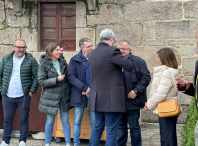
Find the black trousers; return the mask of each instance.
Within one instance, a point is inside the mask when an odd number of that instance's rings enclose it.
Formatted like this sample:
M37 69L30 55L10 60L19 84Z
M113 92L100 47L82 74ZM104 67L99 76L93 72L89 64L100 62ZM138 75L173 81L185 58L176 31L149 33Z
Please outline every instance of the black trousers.
M178 116L174 116L176 117L171 117L165 118L159 117L160 134L161 140L160 138L161 144L161 146L177 146L177 141L176 126Z

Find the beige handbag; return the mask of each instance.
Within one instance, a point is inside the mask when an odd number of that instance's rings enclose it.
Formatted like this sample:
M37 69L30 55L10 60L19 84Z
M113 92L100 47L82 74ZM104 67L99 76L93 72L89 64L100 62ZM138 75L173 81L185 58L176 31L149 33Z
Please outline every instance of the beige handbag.
M181 110L180 106L178 102L178 100L171 100L169 101L165 101L158 103L158 109L157 107L159 117L170 117L177 116L181 114ZM172 78L173 80L173 87L174 85L174 78L172 73L169 69Z
M181 110L180 105L179 105L177 100L169 100L171 101L166 101L159 103L158 104L158 113L159 117L170 117L177 116L181 114Z

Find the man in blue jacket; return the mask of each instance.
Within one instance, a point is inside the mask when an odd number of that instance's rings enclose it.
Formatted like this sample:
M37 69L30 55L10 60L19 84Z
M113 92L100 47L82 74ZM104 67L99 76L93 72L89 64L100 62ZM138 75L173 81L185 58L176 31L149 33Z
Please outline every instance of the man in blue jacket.
M73 133L74 146L79 146L80 144L80 130L84 109L87 106L90 89L89 87L90 85L90 76L88 62L88 57L89 53L93 50L93 46L90 39L88 38L82 38L79 42L80 52L79 50L78 54L71 58L69 65L68 74L68 79L71 84L72 84L71 95L70 105L74 107L75 114L74 118ZM91 130L94 126L95 114L91 111L89 111L89 117L91 125Z
M131 142L131 146L141 146L142 144L140 127L139 125L140 109L144 108L145 102L147 101L146 90L146 89L150 82L151 78L150 73L148 69L145 61L141 58L137 56L132 55L131 51L132 45L129 41L125 40L121 40L118 44L118 47L123 55L125 57L134 63L134 68L135 69L130 72L124 72L123 70L123 78L125 89L125 101L126 111L125 113L121 113L120 118L120 122L118 128L118 137L117 146L126 146L128 136L128 132L127 123L129 123L130 129Z

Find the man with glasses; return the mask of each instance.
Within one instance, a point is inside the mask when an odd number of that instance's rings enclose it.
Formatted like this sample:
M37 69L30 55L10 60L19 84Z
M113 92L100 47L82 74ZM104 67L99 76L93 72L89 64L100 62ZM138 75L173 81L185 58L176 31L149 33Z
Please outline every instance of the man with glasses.
M79 42L80 52L79 50L78 54L71 58L69 65L68 74L68 79L71 84L72 84L71 95L70 105L74 107L75 114L74 119L73 132L73 136L74 146L79 146L80 144L80 136L81 124L84 111L84 110L87 105L89 97L90 87L90 77L88 61L88 57L89 53L93 50L93 46L90 39L88 38L81 38ZM89 117L91 125L91 130L93 129L94 125L95 116L94 112L90 111L89 112Z
M122 76L122 67L126 71L131 71L134 67L132 62L128 60L123 56L118 48L112 47L115 43L115 35L112 30L108 29L103 29L100 34L100 38L101 42L98 45L89 55L90 81L90 95L88 105L88 110L95 112L95 125L91 133L91 137L89 142L89 146L99 146L102 133L106 125L106 146L116 146L117 140L117 130L119 122L120 113L125 111L125 94L123 81Z
M63 47L61 44L59 44L60 48L60 52L62 53L60 53L63 58L64 58L63 55L64 48Z
M12 132L13 128L13 121L16 109L18 108L19 115L20 119L20 131L19 146L26 146L26 141L28 133L29 124L28 117L29 119L30 102L32 94L36 93L38 86L38 80L37 76L38 64L36 60L32 55L33 54L26 53L26 45L25 41L21 39L17 39L14 43L13 47L14 51L13 52L9 54L4 56L0 64L0 91L2 95L2 100L4 116L4 123L3 125L4 129L3 138L2 142L0 146L8 146L11 138L10 136Z
M140 146L142 145L141 134L140 126L139 125L140 109L144 108L145 102L147 101L146 90L146 89L150 82L151 78L150 73L148 69L145 61L141 58L137 56L132 55L131 51L132 45L129 41L125 40L122 40L118 42L118 47L123 55L123 56L129 60L134 63L134 68L131 72L125 71L122 72L125 89L125 101L126 111L120 114L120 120L118 128L118 133L117 131L118 137L117 146L126 146L128 135L128 127L127 125L129 122L131 141L131 146Z

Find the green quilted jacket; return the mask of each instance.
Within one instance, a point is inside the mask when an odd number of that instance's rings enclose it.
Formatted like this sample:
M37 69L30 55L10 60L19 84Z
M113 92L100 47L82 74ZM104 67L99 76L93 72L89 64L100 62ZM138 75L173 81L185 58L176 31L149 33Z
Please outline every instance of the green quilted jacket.
M24 95L30 94L29 93L29 92L34 93L32 94L36 93L38 86L38 78L37 74L38 68L38 64L35 58L29 53L25 53L25 57L21 65L20 72L22 88ZM13 59L14 51L8 55L5 55L2 60L0 64L0 91L4 96L7 92L11 76L13 65Z

